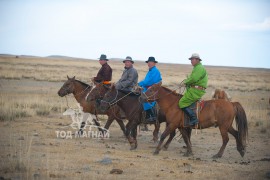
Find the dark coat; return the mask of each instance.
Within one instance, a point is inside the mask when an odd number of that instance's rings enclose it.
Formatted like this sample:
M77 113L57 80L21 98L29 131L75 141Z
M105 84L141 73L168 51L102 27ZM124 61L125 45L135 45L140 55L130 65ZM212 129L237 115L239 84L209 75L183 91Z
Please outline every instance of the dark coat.
M110 66L106 63L104 64L103 64L96 77L94 77L94 80L97 82L107 81L111 81L112 77L112 70Z

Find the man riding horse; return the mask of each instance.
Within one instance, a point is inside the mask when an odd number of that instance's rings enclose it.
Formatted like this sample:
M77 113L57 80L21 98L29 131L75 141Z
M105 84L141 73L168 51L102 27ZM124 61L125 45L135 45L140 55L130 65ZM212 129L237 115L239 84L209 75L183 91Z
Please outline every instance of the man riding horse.
M147 61L144 61L148 64L149 70L145 77L145 79L139 82L138 85L142 87L143 87L143 92L146 92L148 88L154 84L158 83L162 81L161 73L160 72L156 66L156 63L158 63L158 61L156 61L154 57L149 57ZM147 102L143 104L143 107L146 113L146 121L151 124L155 122L156 122L156 118L155 107L156 102L151 102L153 103Z
M98 72L96 77L92 78L93 81L97 83L110 84L110 82L112 78L112 70L110 66L109 66L107 62L108 60L106 55L102 54L101 55L99 59L99 62L102 66Z
M137 84L138 80L138 75L137 71L133 66L134 62L130 56L127 56L125 60L123 62L125 65L124 70L120 79L116 82L115 86L117 90L120 90L128 92L132 91L133 87Z
M205 89L207 88L208 76L206 71L204 67L201 63L202 59L201 61L199 54L195 53L188 59L190 60L193 67L192 73L191 74L188 78L184 80L184 84L186 85L186 91L184 95L179 101L179 107L189 116L190 120L190 126L196 125L199 122L197 116L194 112L190 107L193 103L199 100L205 93Z

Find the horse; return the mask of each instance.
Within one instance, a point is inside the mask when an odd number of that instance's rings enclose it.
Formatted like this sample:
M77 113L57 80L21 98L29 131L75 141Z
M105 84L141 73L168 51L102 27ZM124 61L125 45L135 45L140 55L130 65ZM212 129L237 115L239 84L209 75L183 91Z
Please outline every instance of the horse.
M140 98L140 94L134 94L131 92L127 93L120 90L117 90L113 84L112 84L109 89L106 93L101 101L100 106L99 108L104 111L105 111L110 108L117 104L125 113L126 117L129 121L126 125L126 136L130 144L130 150L133 150L137 148L137 127L141 122L142 121L143 107ZM157 123L166 122L165 114L160 110L158 113L157 118L158 119ZM158 133L159 127L160 126L155 124L156 132L153 133ZM169 144L172 139L169 139L167 142L165 147L168 148Z
M231 101L232 98L231 97L227 92L221 89L215 89L215 92L212 93L212 100L219 99L224 99L228 101Z
M246 141L248 134L248 130L246 114L243 108L240 103L233 103L226 101L222 99L217 100L211 100L205 101L205 104L199 115L199 123L201 129L208 128L212 126L218 126L221 134L223 143L219 151L213 158L221 158L224 152L224 150L229 140L228 132L233 135L236 140L237 148L238 151L243 158L246 148ZM178 107L178 103L182 96L179 94L165 87L161 86L161 84L154 84L144 93L140 96L143 100L149 102L156 101L165 114L168 125L165 130L162 134L160 138L160 142L156 148L154 154L158 154L161 149L163 142L167 135L174 131L177 127L182 134L182 136L187 147L187 152L183 155L188 156L193 155L192 151L190 138L192 129L191 127L184 127L184 112ZM231 126L235 117L236 123L237 131Z
M86 100L89 102L94 101L98 101L103 99L105 95L110 89L110 87L101 83L95 83L95 87L91 90L86 97ZM153 141L156 143L158 140L158 133L160 128L160 124L159 123L155 123L155 128L153 132ZM161 115L162 117L162 114Z
M67 76L67 80L63 85L58 92L59 97L63 97L67 95L72 93L77 102L82 106L83 110L83 112L87 112L91 114L98 115L96 114L104 115L108 115L108 119L104 127L104 128L108 130L111 123L115 120L116 120L124 134L125 134L125 126L123 122L123 119L121 119L119 107L115 106L114 108L104 112L99 111L96 107L96 106L95 102L87 102L86 100L86 96L93 88L93 87L85 83L75 79L75 75L72 79ZM84 123L83 122L80 129L80 133L86 124ZM100 127L100 124L94 119L95 124Z

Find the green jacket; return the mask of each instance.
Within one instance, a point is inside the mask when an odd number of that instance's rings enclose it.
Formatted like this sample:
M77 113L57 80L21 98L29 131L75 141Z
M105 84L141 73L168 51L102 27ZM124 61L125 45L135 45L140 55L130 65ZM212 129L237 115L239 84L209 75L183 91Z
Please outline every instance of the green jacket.
M199 63L195 65L190 76L188 76L188 78L183 82L185 83L187 87L197 85L197 86L201 86L205 88L207 88L208 78L207 72L206 71L204 67L201 63Z
M184 95L180 100L179 103L179 107L182 108L190 106L193 103L200 99L205 93L205 91L191 87L189 86L200 86L206 88L207 88L208 78L207 72L201 63L197 63L199 64L195 65L190 76L188 76L188 78L183 82L185 83L187 87L186 91Z

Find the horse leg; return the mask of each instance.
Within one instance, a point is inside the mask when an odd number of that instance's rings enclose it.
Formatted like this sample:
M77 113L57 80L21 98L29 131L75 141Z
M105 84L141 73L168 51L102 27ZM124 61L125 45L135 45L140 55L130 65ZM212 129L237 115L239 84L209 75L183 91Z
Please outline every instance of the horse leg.
M125 134L126 129L122 119L116 118L115 118L120 127L123 132L124 136Z
M219 151L216 155L213 156L213 158L221 158L224 152L224 150L229 140L228 134L228 130L224 128L220 128L222 127L218 128L220 129L221 134L223 142L223 143Z
M163 143L165 139L170 133L176 129L172 124L169 124L166 128L164 132L162 134L160 138L159 144L158 145L155 150L153 154L155 155L159 154L159 152L161 149Z
M136 139L135 141L134 137L132 137L134 133L134 130L132 129L132 125L130 120L126 125L126 128L125 135L130 144L131 148L129 149L132 150L136 149Z
M153 132L153 140L155 144L158 140L158 135L160 127L160 123L155 123L155 128Z
M174 130L172 133L171 131L169 138L165 144L163 148L165 150L167 150L171 142L175 136L176 132Z
M134 140L134 149L138 148L137 147L137 124L136 126L132 128L132 134L131 134ZM132 148L131 150L133 150Z
M242 157L243 157L245 153L245 149L243 145L239 139L239 135L238 131L237 131L231 126L228 130L231 135L233 135L236 140L237 148L238 151Z
M86 120L88 119L89 113L83 113L83 118L82 116L81 124L80 128L78 132L78 135L82 135L83 134L83 130L86 124Z
M104 130L100 127L100 124L97 119L97 115L95 114L96 115L92 115L93 120L95 124L98 128L98 130L102 132L102 134L104 134Z
M187 157L194 154L192 152L190 137L191 135L191 128L179 128L179 129L182 134L182 136L187 147L187 150L185 154L184 155L184 156L188 156Z

